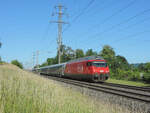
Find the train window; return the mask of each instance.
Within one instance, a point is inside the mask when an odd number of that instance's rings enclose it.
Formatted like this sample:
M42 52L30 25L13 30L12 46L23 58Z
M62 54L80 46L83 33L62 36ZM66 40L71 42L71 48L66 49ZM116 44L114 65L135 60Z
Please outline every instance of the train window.
M92 66L92 62L87 62L87 66Z
M103 62L92 62L92 65L98 67L107 67L107 63Z

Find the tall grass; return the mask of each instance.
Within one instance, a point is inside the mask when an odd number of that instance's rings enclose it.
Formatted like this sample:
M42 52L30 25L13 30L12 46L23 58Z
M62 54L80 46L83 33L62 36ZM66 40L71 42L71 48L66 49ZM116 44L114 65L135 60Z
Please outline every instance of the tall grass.
M36 75L22 70L12 65L4 65L0 66L0 113L129 113L128 110L122 109L117 106L110 105L106 103L97 103L93 100L88 98L88 97L83 95L78 92L73 91L70 89L64 88L53 82L55 81L45 79L40 77Z
M114 78L110 78L105 82L114 83L126 85L137 86L143 87L141 86L150 86L150 84L145 83L136 81L132 81L122 80L112 79Z

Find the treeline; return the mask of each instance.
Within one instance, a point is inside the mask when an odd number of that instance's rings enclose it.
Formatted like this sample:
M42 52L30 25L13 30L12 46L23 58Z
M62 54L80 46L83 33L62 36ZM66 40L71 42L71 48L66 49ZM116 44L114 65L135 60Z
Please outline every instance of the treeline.
M13 60L12 59L11 64L15 65L20 68L23 69L23 67L22 63L17 60ZM3 61L2 62L1 56L0 59L0 65L5 64L7 63Z
M4 63L1 58L0 56L0 64L3 64Z
M134 81L139 81L150 82L150 62L148 63L142 64L142 63L137 65L131 64L129 64L125 57L120 55L116 55L116 54L113 48L108 45L105 45L102 50L98 53L97 52L92 50L93 49L88 49L85 53L82 49L78 49L74 50L70 47L63 45L62 44L61 51L62 55L61 56L61 61L62 63L71 60L87 56L98 55L103 57L107 62L109 66L110 70L110 74L112 78L118 79L122 79ZM53 58L49 58L41 65L39 66L41 67L49 65L56 64L58 63L58 53L57 56Z
M11 64L15 65L20 68L23 69L23 67L22 63L17 60L13 60L12 59Z

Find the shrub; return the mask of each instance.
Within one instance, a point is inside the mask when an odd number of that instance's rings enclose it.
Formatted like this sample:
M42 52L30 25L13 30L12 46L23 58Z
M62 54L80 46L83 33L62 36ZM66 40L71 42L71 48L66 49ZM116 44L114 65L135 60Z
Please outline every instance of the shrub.
M12 62L11 60L11 64L15 65L22 69L23 69L23 65L17 60L13 60Z
M127 80L136 81L140 81L141 80L140 73L137 71L127 70L123 70L119 68L118 68L114 71L116 72L110 71L111 78L113 78L121 80Z
M148 83L150 83L150 73L145 73L143 76L143 80Z

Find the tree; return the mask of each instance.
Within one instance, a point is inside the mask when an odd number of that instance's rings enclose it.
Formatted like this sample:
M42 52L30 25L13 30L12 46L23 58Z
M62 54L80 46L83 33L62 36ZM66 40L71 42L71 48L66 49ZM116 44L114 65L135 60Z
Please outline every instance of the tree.
M3 62L1 58L1 55L0 57L0 64L3 64Z
M116 60L115 64L116 63L115 67L116 65L116 68L124 69L125 70L129 69L129 64L125 57L119 55L117 56L116 56L115 60Z
M145 66L145 64L144 63L140 63L137 68L138 68L139 71L146 71Z
M61 58L61 62L66 62L70 60L75 59L75 52L72 48L68 46L62 45L61 49L62 53ZM58 54L57 55L58 57Z
M49 65L47 64L49 63L45 62L43 63L38 67L43 67ZM35 68L36 68L36 67L35 66Z
M150 62L149 62L147 63L146 63L144 67L145 67L146 72L150 73Z
M113 49L113 48L108 45L105 45L102 50L100 54L103 58L110 61L110 59L114 59L115 57L115 53Z
M12 64L17 66L22 69L23 69L23 65L17 60L12 60L11 63Z
M97 55L97 52L95 52L91 49L88 49L86 53L86 56L90 56Z
M76 49L75 54L76 54L76 58L79 58L84 57L84 53L82 49Z
M109 65L112 69L113 71L115 68L115 61L116 63L115 58L115 53L113 49L113 48L108 45L105 45L100 53L100 57L101 56L107 61Z
M47 58L47 65L49 65L56 64L55 58Z

